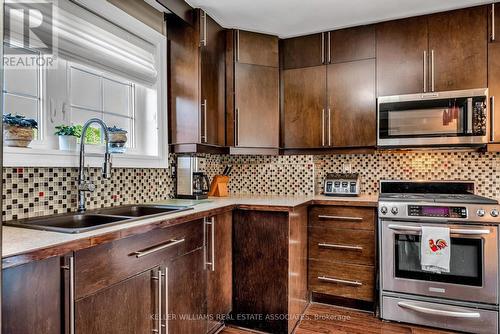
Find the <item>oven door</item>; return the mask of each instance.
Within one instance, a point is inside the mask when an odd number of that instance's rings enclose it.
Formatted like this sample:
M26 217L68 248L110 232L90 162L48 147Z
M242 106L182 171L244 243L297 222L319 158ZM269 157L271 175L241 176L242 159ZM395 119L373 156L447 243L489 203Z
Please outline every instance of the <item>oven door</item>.
M444 225L450 228L451 247L450 272L441 274L422 271L420 263L420 248L421 226L444 226L440 224L412 222L383 221L381 228L381 270L382 290L396 292L491 304L498 304L498 259L497 236L498 232L496 226L481 226L452 224Z

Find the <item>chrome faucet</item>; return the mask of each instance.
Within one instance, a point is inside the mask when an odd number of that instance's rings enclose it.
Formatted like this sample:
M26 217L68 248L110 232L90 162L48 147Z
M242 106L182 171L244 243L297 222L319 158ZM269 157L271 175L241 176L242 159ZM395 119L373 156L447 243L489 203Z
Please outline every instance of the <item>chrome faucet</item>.
M96 123L100 125L103 129L106 148L105 147L104 162L102 169L102 175L104 179L111 179L111 170L112 166L111 161L111 156L109 152L109 131L107 125L101 120L96 118L92 118L85 123L82 130L80 145L79 170L78 181L78 212L82 213L86 211L86 204L85 193L95 191L95 185L85 177L85 133L91 124Z

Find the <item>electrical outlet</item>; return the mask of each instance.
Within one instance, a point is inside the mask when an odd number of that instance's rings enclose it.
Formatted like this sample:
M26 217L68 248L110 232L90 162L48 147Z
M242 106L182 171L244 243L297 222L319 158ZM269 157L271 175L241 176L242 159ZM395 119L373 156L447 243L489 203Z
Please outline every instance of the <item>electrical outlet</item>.
M352 171L352 167L351 163L343 163L342 166L342 172L345 173L351 173Z

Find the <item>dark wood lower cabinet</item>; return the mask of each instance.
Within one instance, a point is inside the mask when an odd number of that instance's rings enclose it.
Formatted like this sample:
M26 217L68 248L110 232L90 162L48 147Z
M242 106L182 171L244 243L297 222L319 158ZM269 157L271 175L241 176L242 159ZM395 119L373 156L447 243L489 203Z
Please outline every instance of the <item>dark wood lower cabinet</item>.
M126 334L149 333L158 328L157 316L159 299L158 292L158 286L159 282L158 277L159 269L155 268L128 279L106 289L104 289L88 297L76 301L75 306L76 315L75 313L76 334Z
M207 303L208 325L208 332L211 332L221 326L221 323L232 310L232 267L232 211L227 212L213 217L213 225L209 227L214 229L212 234L210 229L206 229L214 238L207 238L208 242L207 249L211 264L207 266Z
M167 333L172 334L181 334L185 333L200 334L206 333L207 329L206 276L204 265L204 250L201 248L188 254L179 257L166 264L166 276L167 288L165 291L167 302L165 306L167 313L166 321Z
M34 262L3 270L2 287L2 334L58 334L63 333L64 320L63 319L62 304L64 296L61 288L64 284L60 257L55 257L44 260Z
M271 212L238 210L234 211L233 252L233 318L238 325L249 328L272 333L291 333L296 325L307 304L307 211L305 207L292 212Z

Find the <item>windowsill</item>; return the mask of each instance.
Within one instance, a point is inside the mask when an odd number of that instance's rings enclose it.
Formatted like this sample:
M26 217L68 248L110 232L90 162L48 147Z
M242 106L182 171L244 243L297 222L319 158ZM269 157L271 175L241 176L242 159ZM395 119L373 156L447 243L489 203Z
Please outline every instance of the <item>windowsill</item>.
M66 151L51 149L27 148L8 147L4 145L3 156L3 167L79 167L79 151ZM163 157L132 154L112 154L112 161L113 167L122 168L168 168L168 160L167 156ZM103 159L102 153L98 153L95 149L86 151L85 164L94 167L101 167Z

